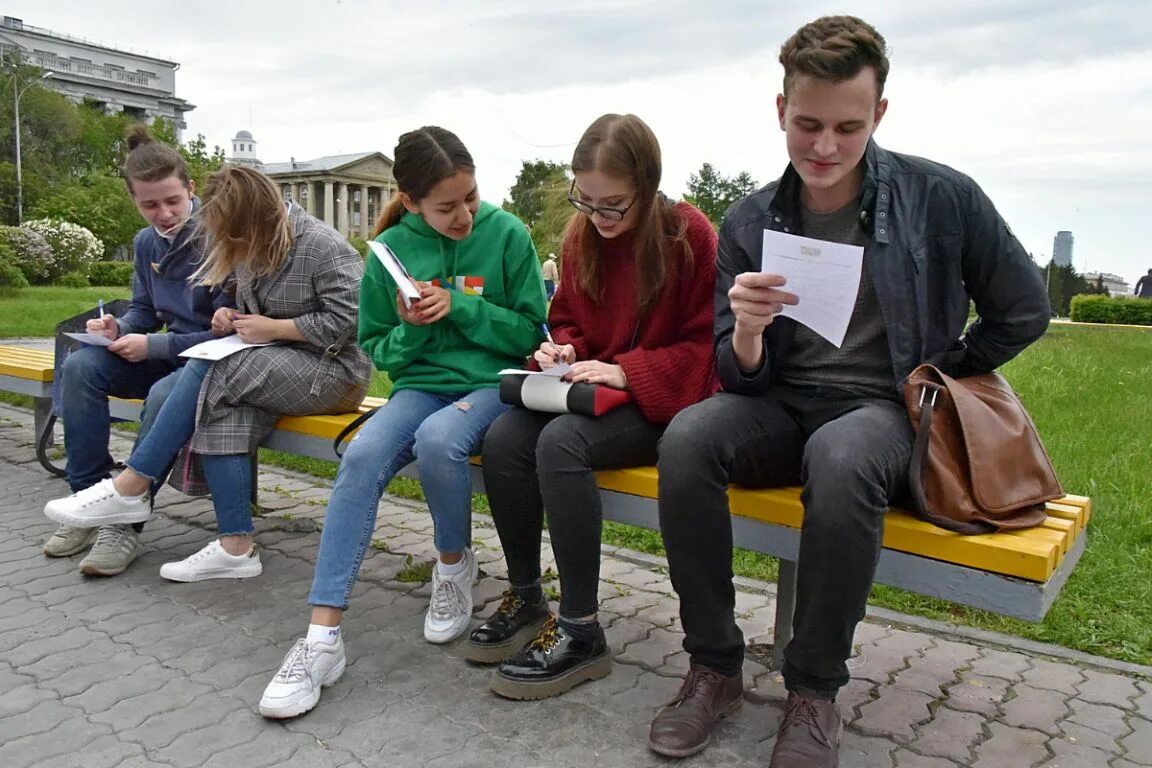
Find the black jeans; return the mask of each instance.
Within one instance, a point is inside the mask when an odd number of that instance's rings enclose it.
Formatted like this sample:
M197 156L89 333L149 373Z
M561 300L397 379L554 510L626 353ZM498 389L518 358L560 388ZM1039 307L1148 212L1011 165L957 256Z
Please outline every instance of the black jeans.
M659 473L660 519L672 583L681 600L680 613L686 636L684 646L692 661L732 675L742 669L744 642L734 617L735 596L732 581L732 532L726 490L729 483L752 488L803 484L804 515L798 563L797 594L792 640L785 650L785 686L833 694L850 679L846 665L856 624L863 618L881 548L884 513L890 501L905 495L913 435L905 410L899 402L780 387L764 397L719 394L678 414L660 442Z
M657 445L664 426L647 421L636 406L628 404L597 418L571 414L550 414L515 407L498 418L488 430L483 447L483 471L489 502L508 566L509 580L513 586L529 586L541 578L540 547L545 511L561 584L560 616L577 619L597 612L603 508L593 471L655 464Z

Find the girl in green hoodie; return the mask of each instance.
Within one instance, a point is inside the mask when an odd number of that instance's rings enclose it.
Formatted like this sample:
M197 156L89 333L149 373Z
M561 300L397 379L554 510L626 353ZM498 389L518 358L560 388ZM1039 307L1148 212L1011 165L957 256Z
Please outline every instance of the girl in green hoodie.
M439 559L433 573L432 596L423 631L428 642L447 643L468 628L477 563L470 549L471 478L468 458L479 449L490 422L509 408L499 400L499 370L520 365L539 343L547 306L539 262L525 226L518 218L479 199L472 157L453 133L433 125L402 135L396 148L393 172L400 190L378 220L376 240L388 246L411 276L420 296L408 304L378 258L369 256L360 295L359 342L378 369L386 371L394 384L389 401L369 418L350 443L338 472L326 516L310 599L313 610L308 634L294 645L259 703L263 716L286 719L310 710L319 700L321 687L335 682L344 670L346 659L339 625L373 532L380 495L395 474L418 457L420 479L433 518Z

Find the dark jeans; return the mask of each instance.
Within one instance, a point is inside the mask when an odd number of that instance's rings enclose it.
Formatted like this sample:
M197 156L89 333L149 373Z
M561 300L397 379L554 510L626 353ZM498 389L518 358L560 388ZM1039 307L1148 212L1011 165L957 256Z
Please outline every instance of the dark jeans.
M483 470L489 502L508 566L509 580L513 586L528 586L540 579L541 534L545 511L561 584L560 616L567 618L579 618L597 613L602 519L602 504L593 471L655 464L657 446L663 427L647 421L635 405L627 405L595 418L572 414L549 414L516 407L498 418L489 429L483 445Z
M785 650L784 679L789 690L803 688L832 695L848 681L847 661L856 624L863 618L881 548L884 513L890 501L906 493L907 471L914 436L904 408L896 401L844 397L821 392L780 387L760 398L721 393L678 414L660 442L659 477L660 518L672 583L681 600L681 618L686 635L684 646L692 661L732 675L742 669L744 642L734 617L735 596L732 581L732 532L726 489L730 483L751 488L803 484L804 515L798 563L797 593L793 638Z

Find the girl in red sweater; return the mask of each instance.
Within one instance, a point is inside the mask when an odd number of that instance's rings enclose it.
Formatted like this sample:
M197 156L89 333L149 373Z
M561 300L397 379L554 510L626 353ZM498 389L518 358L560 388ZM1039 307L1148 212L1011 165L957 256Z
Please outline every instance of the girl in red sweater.
M712 349L713 291L717 236L707 217L689 203L672 203L657 190L661 177L660 147L650 128L636 116L608 114L596 120L581 137L572 160L574 179L568 198L577 211L568 224L562 248L561 279L550 309L551 335L533 356L542 369L564 362L572 366L565 379L627 390L632 401L598 417L548 413L515 407L494 421L484 441L484 476L492 512L506 558L511 586L495 613L469 636L466 653L475 662L501 662L491 681L494 692L514 699L538 699L563 693L582 681L603 677L611 671L611 657L597 616L602 514L594 470L654 465L662 430L677 412L715 392ZM541 589L541 534L545 511L562 590L558 619L552 616Z

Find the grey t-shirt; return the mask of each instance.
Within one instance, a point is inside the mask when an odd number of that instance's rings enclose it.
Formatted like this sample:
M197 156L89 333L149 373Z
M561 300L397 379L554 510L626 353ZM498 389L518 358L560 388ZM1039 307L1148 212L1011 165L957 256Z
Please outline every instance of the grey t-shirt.
M898 399L884 321L872 281L868 252L865 251L860 285L852 317L840 349L802 324L797 324L795 337L781 366L781 381L787 385L828 387L855 396ZM808 237L825 241L861 246L867 246L868 236L857 219L857 202L853 202L833 213L817 213L804 208L801 215L802 232Z

